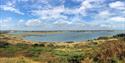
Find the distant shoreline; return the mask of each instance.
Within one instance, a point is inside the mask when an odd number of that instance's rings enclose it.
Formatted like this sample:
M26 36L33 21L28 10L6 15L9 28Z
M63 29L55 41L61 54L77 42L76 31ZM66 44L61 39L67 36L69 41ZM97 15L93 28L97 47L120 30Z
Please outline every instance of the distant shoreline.
M24 34L24 35L20 34L19 35L17 34L17 35L14 35L14 34L9 34L8 33L6 34L6 33L4 34L4 33L0 33L1 34L5 35L6 37L5 38L8 38L10 41L14 41L14 42L22 42L23 43L23 42L29 43L29 44L33 43L34 44L34 43L43 43L46 42L46 43L61 43L61 42L56 42L55 40L54 42L47 42L47 41L44 41L42 42L42 41L32 41L32 40L26 40L26 39L23 39L23 37L28 36L29 35L30 36L30 33L29 34L27 34L26 35ZM105 39L105 38L107 39L113 37L114 35L111 35L111 36L99 36L99 37L92 39L85 40L84 41L82 40L82 41L62 41L62 43L79 43L79 42L88 42L88 41L97 40L97 39L103 39L104 38ZM31 35L33 32L31 32ZM124 34L124 33L121 33L121 34ZM2 40L1 38L3 38L1 37L0 39ZM36 32L37 35L37 32ZM42 33L40 32L42 34ZM47 32L48 33L48 32ZM53 32L52 32L53 33ZM57 33L57 32L56 33ZM38 34L39 34L39 33ZM50 34L50 33L49 33ZM4 37L3 37L4 38Z
M92 33L93 34L93 32L97 32L97 33L100 32L102 34L102 32L108 33L107 32L111 32L112 33L113 32L114 34L115 30L114 31L107 31L107 30L103 31L101 30L101 31L97 31L97 30L89 30L89 31L86 30L86 31L48 31L47 33L46 31L9 31L8 33L7 31L3 31L3 33L5 33L5 34L9 34L9 35L15 36L15 38L18 38L18 39L25 40L25 41L30 41L30 42L83 42L83 41L85 42L85 41L93 40L99 38L99 37L106 37L101 35L101 36L97 36L97 37L93 38L92 39L90 38L90 39L88 39L86 38L85 40L84 37L81 36L81 34L84 34L84 33L81 33L81 32L86 32L89 33L90 32L89 36ZM69 37L72 37L73 35L74 37L82 37L83 39L81 40L78 38L79 40L64 40L64 41L61 40L61 41L58 41L58 40L57 41L55 39L54 40L52 39L53 41L51 41L51 39L48 40L46 41L43 40L43 41L40 40L34 40L35 37L40 38L40 36L42 36L42 34L45 35L47 34L47 35L50 35L51 34L53 35L53 34L61 34L66 32L66 34L65 34L66 36L65 37L67 37L67 32L68 32L68 35L70 32L73 32L74 33L69 35ZM28 37L28 36L30 37L30 36L34 36L33 40L30 40L30 39L26 39L26 37ZM80 32L80 34L77 35L77 32L79 33ZM118 33L120 30L118 30ZM109 36L112 36L112 35L109 35ZM123 30L122 32L124 32ZM94 33L95 35L96 33ZM74 34L76 34L75 36ZM58 37L56 39L58 39ZM72 35L70 36L70 35ZM117 32L117 31L116 31ZM80 35L80 36L79 36ZM69 38L70 39L70 38ZM50 41L49 41L50 40ZM55 40L55 41L54 41Z
M92 31L125 31L125 30L0 30L0 32L5 32L9 31L7 32L11 31L16 32L18 31L23 32L62 32L66 31L75 32L79 32Z

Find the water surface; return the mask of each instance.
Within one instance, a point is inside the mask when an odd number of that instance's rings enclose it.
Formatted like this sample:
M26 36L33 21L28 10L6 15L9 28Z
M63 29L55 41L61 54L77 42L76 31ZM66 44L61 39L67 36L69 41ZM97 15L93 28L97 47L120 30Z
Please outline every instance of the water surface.
M24 37L23 39L34 41L43 42L64 42L73 41L77 42L80 41L84 41L93 39L103 36L110 36L121 33L125 33L124 31L91 31L77 32L71 32L65 31L60 33L55 34L57 33L45 34L47 33L43 34L45 33L41 34L35 34L29 35ZM26 32L17 32L14 34L19 34L24 33Z

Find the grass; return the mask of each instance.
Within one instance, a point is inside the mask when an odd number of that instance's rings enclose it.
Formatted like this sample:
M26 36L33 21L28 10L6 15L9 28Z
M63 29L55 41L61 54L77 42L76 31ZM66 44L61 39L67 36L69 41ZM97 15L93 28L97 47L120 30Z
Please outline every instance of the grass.
M12 58L8 57L10 58L6 57L2 57L4 58L0 58L0 63L39 63L41 62L37 62L27 58L23 57L10 57Z

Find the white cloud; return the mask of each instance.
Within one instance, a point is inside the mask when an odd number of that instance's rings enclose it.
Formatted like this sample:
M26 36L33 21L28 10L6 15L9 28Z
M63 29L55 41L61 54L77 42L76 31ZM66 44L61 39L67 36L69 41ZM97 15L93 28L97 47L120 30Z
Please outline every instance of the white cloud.
M38 19L32 19L28 20L25 24L27 26L37 26L41 24L41 21Z
M0 9L6 11L14 12L15 13L23 15L25 13L20 12L19 9L16 9L14 4L10 2L9 2L5 5L0 5Z
M112 26L108 24L100 24L100 27L103 27L112 28Z
M115 1L117 2L113 2L108 5L111 7L111 8L123 10L124 9L125 11L125 3L120 1Z
M7 25L11 24L12 19L8 17L9 18L4 19L0 19L0 26L9 26Z
M54 24L57 25L68 25L72 24L72 22L64 20L59 21L61 20L57 21L55 21Z
M86 13L87 9L93 8L95 6L91 4L91 0L84 0L86 1L82 1L80 8L77 9L77 12L82 15L85 16L86 16Z
M32 11L33 15L39 16L41 19L45 19L46 20L47 19L54 20L53 23L53 25L51 26L57 25L61 25L62 26L63 25L62 29L64 27L65 28L69 26L70 27L75 27L73 28L77 27L80 28L84 28L85 25L86 27L86 24L87 23L81 21L85 21L80 17L82 16L86 16L87 14L87 10L89 9L98 6L95 4L93 5L92 6L91 2L95 2L96 3L96 1L92 0L84 0L86 1L82 1L82 3L80 7L78 8L72 8L74 9L69 8L65 8L63 5L61 6L54 7L46 9L42 9L34 10ZM75 15L76 16L72 18L68 18L67 16L61 14L61 13L70 14L71 14ZM105 11L100 14L102 15L105 16L103 15L108 15L109 12L107 11ZM88 24L87 26L90 26L90 24ZM89 23L91 23L90 21ZM49 24L51 24L50 22Z
M26 2L30 0L28 0L16 0L20 2Z
M8 17L4 19L0 19L0 30L8 29L12 29L14 25L13 21L11 17Z
M101 11L99 14L99 16L103 17L110 16L112 14L107 10L103 10L105 11Z
M77 12L78 15L78 13L81 14L82 16L86 16L87 15L87 11L90 9L97 8L99 8L103 6L103 4L102 3L106 0L79 0L77 1L81 1L80 7L76 9L78 10L74 12Z
M125 17L115 16L117 17L113 17L109 19L112 21L119 22L125 22Z
M87 14L87 10L89 9L97 6L96 3L99 3L100 1L101 0L94 1L96 0L84 0L86 1L82 0L80 1L83 3L81 3L79 8L72 8L74 9L69 8L65 8L64 5L53 7L45 9L41 9L33 10L31 11L33 15L39 16L41 19L53 19L62 18L67 19L68 17L61 14L62 13L69 14L73 14L79 16L79 15L84 16L88 15ZM95 3L94 5L90 3L93 2Z
M71 9L69 8L65 8L64 5L60 5L62 6L51 7L53 8L43 9L34 10L30 11L32 12L32 15L34 15L38 16L42 19L59 19L57 18L69 19L67 16L63 15L62 14L62 13L67 14L73 14L79 16L80 13L82 16L85 16L86 14L85 10L87 10L82 8L83 7Z
M109 19L111 16L115 15L115 13L111 12L108 10L104 10L102 11L101 11L97 14L95 15L95 19L100 21L103 20L101 21Z
M92 8L92 4L90 3L91 2L86 0L82 2L81 7L82 7L85 8L83 7L88 8Z
M64 7L62 6L57 6L59 7L55 7L50 9L38 10L34 10L32 11L33 15L41 16L39 17L43 19L48 19L49 17L49 19L62 17L63 18L67 18L64 16L60 14L63 12L64 12Z

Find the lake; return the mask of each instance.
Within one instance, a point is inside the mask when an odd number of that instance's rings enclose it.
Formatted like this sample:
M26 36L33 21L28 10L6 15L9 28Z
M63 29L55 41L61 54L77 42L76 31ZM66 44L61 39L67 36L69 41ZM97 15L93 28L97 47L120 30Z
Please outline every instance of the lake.
M84 41L98 38L99 37L106 36L110 36L115 35L121 33L125 33L125 31L86 31L82 32L68 31L62 31L64 32L56 33L57 32L53 33L49 33L49 31L47 35L47 33L39 34L34 34L23 37L23 39L28 40L42 42L62 42L75 41L73 42ZM21 34L26 32L12 32L14 33L9 33L12 34Z

